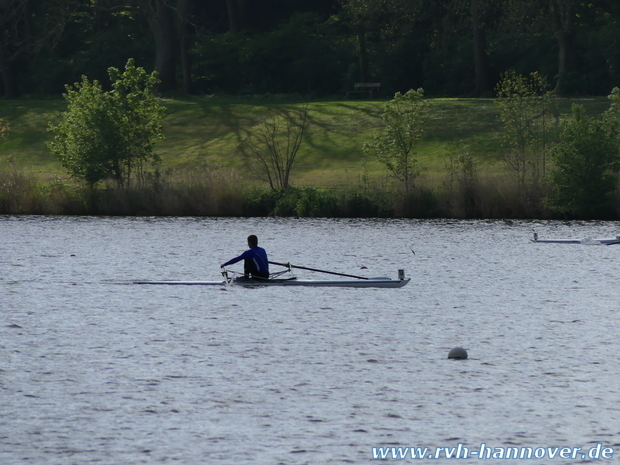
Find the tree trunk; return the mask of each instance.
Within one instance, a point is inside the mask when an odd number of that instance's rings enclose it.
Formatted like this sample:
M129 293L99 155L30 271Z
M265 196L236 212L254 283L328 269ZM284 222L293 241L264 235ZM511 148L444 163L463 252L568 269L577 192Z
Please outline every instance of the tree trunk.
M368 79L368 59L366 43L365 36L365 31L364 26L360 23L358 23L357 28L357 34L359 50L360 79L360 82L365 83Z
M575 60L574 53L575 44L574 39L574 34L571 32L560 32L558 35L558 45L559 49L558 62L558 75L564 76L573 69Z
M470 8L472 25L474 52L475 88L475 96L479 97L489 92L488 65L488 58L486 50L486 32L483 24L481 6L478 0L471 0Z
M239 32L239 27L237 9L237 0L226 0L226 2L229 24L229 32Z
M245 0L237 0L238 13L237 17L239 30L242 30L247 27L247 1Z
M165 4L165 0L151 0L151 13L149 16L149 24L154 37L156 49L155 69L159 75L160 83L158 90L163 92L176 89L176 54L174 22L172 16L172 10Z
M15 78L12 64L8 57L4 46L0 43L0 75L2 78L4 90L4 97L7 99L14 99L19 97L19 87Z
M188 20L193 0L178 0L177 5L177 18L176 16L178 38L180 53L180 60L183 82L183 89L187 94L191 93L191 70L189 57Z
M550 12L552 17L556 35L558 42L558 80L556 84L556 90L561 94L567 90L567 83L568 73L574 70L576 61L575 52L575 45L574 30L576 15L576 4L575 0L550 0Z
M34 36L34 29L32 20L33 18L33 5L32 0L26 0L24 3L24 18L23 16L24 22L23 26L24 28L24 34L27 40L32 40Z

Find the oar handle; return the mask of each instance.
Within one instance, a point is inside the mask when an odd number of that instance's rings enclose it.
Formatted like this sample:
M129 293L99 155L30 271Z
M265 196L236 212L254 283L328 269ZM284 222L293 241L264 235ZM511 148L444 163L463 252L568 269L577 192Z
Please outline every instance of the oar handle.
M348 277L365 280L367 280L370 278L353 275L340 273L312 268L294 265L287 263L282 263L269 261L268 263L281 266L290 268L294 268L323 273L335 275L339 276Z

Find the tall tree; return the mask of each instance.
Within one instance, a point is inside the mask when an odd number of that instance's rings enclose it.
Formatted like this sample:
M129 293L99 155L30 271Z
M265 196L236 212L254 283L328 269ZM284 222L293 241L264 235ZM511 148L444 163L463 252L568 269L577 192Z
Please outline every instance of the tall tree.
M470 9L473 44L474 69L475 73L475 95L480 96L490 91L489 80L488 59L486 43L486 39L485 4L485 0L470 0Z
M2 79L5 98L15 98L20 94L18 79L18 62L27 63L45 47L52 49L59 39L66 25L78 6L78 0L0 0L0 64L0 75Z
M549 0L549 9L558 43L558 79L556 88L560 93L566 90L565 87L568 73L574 70L576 62L575 47L576 0Z
M177 65L181 64L181 69L183 76L183 89L189 92L191 88L191 80L188 50L190 46L189 30L191 10L195 0L134 0L147 19L153 36L155 48L155 69L158 73L160 81L158 90L163 92L177 89Z
M180 62L183 84L183 90L187 93L191 93L192 89L191 82L191 70L189 57L190 39L190 30L189 32L191 10L194 0L177 0L177 13L175 16L176 32L177 32Z
M156 52L155 65L155 69L160 80L159 91L167 91L176 89L176 80L177 50L175 38L174 18L172 9L166 0L144 0L142 3L148 19L155 43Z
M402 18L411 19L422 0L339 0L342 10L342 16L351 28L357 42L359 62L359 76L360 82L368 82L371 76L368 45L368 37L371 32L380 33L395 29Z
M358 48L359 68L359 76L360 82L368 82L369 74L369 69L368 54L366 40L366 31L369 23L379 10L381 6L381 0L372 0L368 2L361 0L342 0L342 5L343 11L353 30L356 38Z
M502 14L506 8L506 2L502 0L450 0L446 6L446 19L449 26L453 28L458 36L466 34L471 38L472 48L472 59L474 75L474 95L479 96L491 93L492 89L489 67L489 61L487 43L487 35L497 29Z

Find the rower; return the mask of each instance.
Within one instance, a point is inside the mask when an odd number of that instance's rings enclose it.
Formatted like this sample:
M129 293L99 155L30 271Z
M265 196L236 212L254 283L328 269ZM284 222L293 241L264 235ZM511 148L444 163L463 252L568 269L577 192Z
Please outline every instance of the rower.
M265 249L258 247L258 239L256 235L250 235L247 239L249 249L247 250L239 256L232 259L221 265L222 269L224 267L238 262L244 259L244 273L246 278L269 278L269 273L268 258Z

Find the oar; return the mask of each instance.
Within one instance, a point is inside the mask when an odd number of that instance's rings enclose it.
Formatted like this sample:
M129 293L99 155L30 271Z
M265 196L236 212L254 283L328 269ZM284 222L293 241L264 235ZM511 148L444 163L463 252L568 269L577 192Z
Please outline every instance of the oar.
M340 273L329 271L312 268L294 265L287 263L281 263L269 261L268 263L281 266L290 268L294 268L323 273L335 275L339 276L355 278L360 279L367 280L370 278L353 275Z

